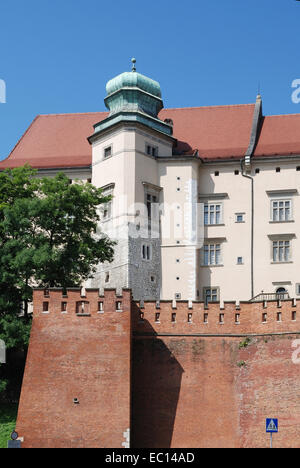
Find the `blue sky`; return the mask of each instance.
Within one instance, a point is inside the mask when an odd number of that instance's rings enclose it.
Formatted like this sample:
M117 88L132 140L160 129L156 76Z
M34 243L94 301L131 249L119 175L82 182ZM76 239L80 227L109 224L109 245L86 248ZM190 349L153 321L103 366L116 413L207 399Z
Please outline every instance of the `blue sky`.
M0 13L1 20L0 33L0 79L5 81L7 89L7 103L0 105L0 159L5 158L37 114L81 112L91 112L104 110L105 84L113 76L130 69L132 55L137 58L137 71L160 81L165 107L186 107L245 103L254 102L260 82L264 114L300 113L300 104L294 104L291 99L293 80L300 79L300 2L293 0L191 0L166 2L155 0L148 2L141 0L122 1L78 0L1 0Z

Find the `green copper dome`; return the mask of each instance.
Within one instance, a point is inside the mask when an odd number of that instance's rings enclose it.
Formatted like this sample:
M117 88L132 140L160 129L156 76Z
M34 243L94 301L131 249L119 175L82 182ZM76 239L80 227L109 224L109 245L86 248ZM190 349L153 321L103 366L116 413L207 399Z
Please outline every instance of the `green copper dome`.
M161 96L161 91L159 83L137 72L135 67L136 59L132 58L133 67L131 72L125 72L108 81L106 87L107 95L104 101L106 106L109 110L109 114L108 118L94 126L96 134L97 133L121 122L137 122L158 131L168 135L172 135L172 127L158 118L159 113L163 107L163 102Z
M129 72L125 72L117 76L109 81L106 86L107 95L112 94L124 88L138 88L156 97L161 98L161 91L159 83L141 74L134 71Z

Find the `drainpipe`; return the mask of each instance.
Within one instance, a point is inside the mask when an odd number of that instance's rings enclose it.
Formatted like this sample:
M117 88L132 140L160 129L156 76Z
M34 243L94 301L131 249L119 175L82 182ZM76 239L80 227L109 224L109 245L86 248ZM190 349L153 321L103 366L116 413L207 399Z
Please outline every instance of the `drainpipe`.
M246 178L251 180L251 298L255 297L254 296L254 181L253 177L250 176L245 174L245 170L244 166L245 162L242 158L241 163L241 172L242 176Z
M252 126L249 145L245 155L244 159L241 160L241 170L242 176L246 178L251 180L251 298L255 297L254 296L254 178L246 174L246 170L249 173L251 169L251 159L254 153L259 137L262 125L263 116L262 111L262 97L258 93L256 100L253 117Z

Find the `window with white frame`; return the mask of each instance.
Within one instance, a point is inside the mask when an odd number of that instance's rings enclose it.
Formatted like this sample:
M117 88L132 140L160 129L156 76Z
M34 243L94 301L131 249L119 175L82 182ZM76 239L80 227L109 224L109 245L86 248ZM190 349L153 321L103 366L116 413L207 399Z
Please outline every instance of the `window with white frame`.
M273 262L279 263L284 262L289 262L291 259L291 244L290 240L282 240L278 239L280 240L273 240L273 245L272 243L273 251Z
M204 224L207 225L216 225L221 224L222 220L222 204L218 203L218 204L209 203L205 203L204 206Z
M204 253L203 258L203 265L205 266L216 265L220 265L221 263L221 243L208 243L204 245L203 252Z
M246 214L242 213L236 213L235 216L235 222L238 223L243 223L245 222L244 215Z
M203 291L203 298L206 306L209 302L218 302L219 300L219 287L205 287Z
M290 221L292 218L292 203L290 199L283 199L281 200L272 200L271 203L271 220L276 222Z

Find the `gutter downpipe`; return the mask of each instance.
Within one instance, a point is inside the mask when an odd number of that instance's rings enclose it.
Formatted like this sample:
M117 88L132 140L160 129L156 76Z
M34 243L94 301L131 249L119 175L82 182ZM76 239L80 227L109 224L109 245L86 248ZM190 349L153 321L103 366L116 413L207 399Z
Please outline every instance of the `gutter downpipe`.
M251 167L251 159L253 155L258 141L261 128L262 120L262 99L260 94L258 94L256 100L254 111L252 126L249 145L246 153L244 159L241 159L241 170L242 176L246 178L251 180L251 298L255 297L254 296L254 178L246 174L246 171L250 173Z

